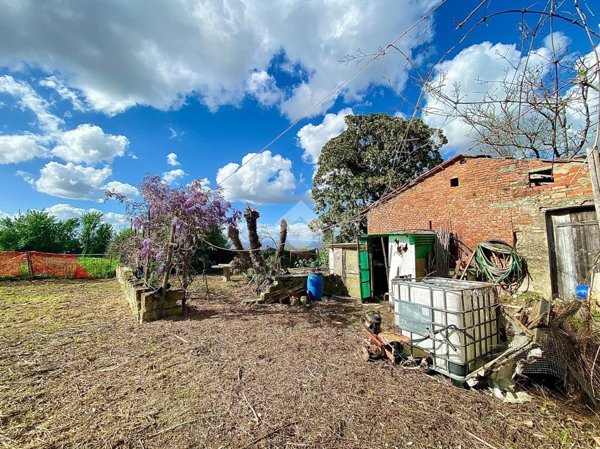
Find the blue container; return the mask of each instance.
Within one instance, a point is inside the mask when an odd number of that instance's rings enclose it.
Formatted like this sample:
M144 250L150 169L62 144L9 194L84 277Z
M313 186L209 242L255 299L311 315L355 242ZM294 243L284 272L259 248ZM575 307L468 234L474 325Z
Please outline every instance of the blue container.
M321 300L323 291L323 285L324 281L323 277L321 273L309 273L307 281L307 290L310 301L316 301Z
M589 292L589 286L587 285L577 285L576 288L576 297L583 300L588 298Z

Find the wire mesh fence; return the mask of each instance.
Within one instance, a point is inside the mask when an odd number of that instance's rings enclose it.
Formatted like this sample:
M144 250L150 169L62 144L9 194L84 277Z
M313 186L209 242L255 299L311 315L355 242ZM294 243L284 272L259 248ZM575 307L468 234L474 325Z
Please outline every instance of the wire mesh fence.
M0 279L43 277L80 279L114 278L117 264L117 260L108 255L100 254L59 254L30 251L26 252L0 251Z

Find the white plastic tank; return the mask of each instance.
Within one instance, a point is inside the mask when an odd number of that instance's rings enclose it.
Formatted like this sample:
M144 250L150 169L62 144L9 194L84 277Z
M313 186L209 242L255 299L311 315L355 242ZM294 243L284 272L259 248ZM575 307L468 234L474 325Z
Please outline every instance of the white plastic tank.
M456 379L460 380L476 367L477 362L497 349L499 342L498 335L497 312L498 303L496 290L493 284L440 278L428 278L418 282L398 279L393 280L393 288L390 296L394 303L395 321L404 335L415 341L428 336L449 325L454 325L457 329L450 329L437 333L421 342L414 343L411 349L418 348L432 356L434 369Z

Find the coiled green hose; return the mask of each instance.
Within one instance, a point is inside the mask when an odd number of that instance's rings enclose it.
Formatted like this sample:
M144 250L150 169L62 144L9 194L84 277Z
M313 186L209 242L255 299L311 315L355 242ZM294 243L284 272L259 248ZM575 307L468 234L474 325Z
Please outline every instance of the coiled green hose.
M479 269L485 278L489 281L499 285L504 289L512 293L519 288L526 276L526 264L524 259L516 250L512 245L500 240L488 240L477 245L475 252L475 261Z

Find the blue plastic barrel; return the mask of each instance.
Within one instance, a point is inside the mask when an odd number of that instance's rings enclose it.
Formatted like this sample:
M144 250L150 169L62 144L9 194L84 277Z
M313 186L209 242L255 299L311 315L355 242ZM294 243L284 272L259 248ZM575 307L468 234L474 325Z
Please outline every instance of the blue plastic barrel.
M579 299L587 299L589 294L589 286L587 285L577 285L576 288L576 297Z
M321 273L309 273L307 281L307 290L310 301L316 301L321 300L322 296L323 288L323 281L324 283L323 277Z

